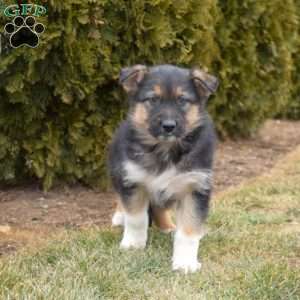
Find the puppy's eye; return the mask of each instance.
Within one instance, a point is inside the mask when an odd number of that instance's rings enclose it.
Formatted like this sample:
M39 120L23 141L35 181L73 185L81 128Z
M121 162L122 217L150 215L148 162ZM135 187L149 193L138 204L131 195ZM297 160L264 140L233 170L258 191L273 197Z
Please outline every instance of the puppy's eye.
M153 104L157 102L158 102L159 98L154 96L152 97L148 97L143 100L145 102L152 103Z
M178 98L178 102L181 106L186 107L188 106L190 102L189 99L183 96L179 96Z
M179 96L178 99L179 102L182 103L180 102L185 102L186 100L187 99L183 96Z

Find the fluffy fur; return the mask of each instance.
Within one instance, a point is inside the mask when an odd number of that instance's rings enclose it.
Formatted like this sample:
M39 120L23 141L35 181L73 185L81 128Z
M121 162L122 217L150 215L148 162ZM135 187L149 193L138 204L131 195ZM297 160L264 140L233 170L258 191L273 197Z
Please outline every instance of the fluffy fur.
M151 205L156 223L163 226L162 230L167 231L175 228L166 212L169 207L174 208L176 213L176 231L174 240L173 261L173 269L188 272L194 272L200 268L200 264L197 259L199 241L203 231L203 224L208 212L209 202L212 186L212 168L214 149L216 139L213 124L205 109L207 98L217 89L218 83L216 78L199 69L190 70L168 65L152 67L138 65L123 69L120 75L120 82L128 95L130 105L127 119L121 123L116 133L110 148L109 159L109 168L114 188L120 194L122 210L118 209L113 218L114 225L124 225L124 231L121 248L143 248L146 244L148 223L148 209Z

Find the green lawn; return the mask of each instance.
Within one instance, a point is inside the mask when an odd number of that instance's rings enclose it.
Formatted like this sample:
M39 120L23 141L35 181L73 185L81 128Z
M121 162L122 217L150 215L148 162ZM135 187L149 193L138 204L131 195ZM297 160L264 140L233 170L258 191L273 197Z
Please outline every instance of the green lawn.
M69 231L65 238L50 242L41 249L23 251L16 255L7 257L0 262L0 299L7 299L136 299L194 299L300 299L300 148L277 165L270 174L255 179L215 198L208 224L208 233L202 241L199 254L203 264L202 270L195 274L185 275L171 271L172 237L151 229L149 241L146 251L136 250L125 252L118 250L122 231L93 229L82 231Z

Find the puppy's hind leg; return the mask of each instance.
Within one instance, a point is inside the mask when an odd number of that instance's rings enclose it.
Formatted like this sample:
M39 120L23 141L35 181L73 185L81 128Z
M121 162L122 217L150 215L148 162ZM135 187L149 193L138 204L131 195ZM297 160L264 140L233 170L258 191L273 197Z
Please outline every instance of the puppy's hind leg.
M176 227L171 218L170 209L162 208L156 206L152 206L152 210L153 218L155 224L162 232L166 233L173 232L176 228Z
M120 201L118 199L116 208L112 218L112 226L124 226L124 222L125 216L124 209Z
M123 237L120 246L122 249L135 248L143 248L146 246L147 238L147 234L149 221L148 210L149 203L146 198L146 194L144 190L140 189L137 189L133 191L131 196L123 202L124 210L124 228Z

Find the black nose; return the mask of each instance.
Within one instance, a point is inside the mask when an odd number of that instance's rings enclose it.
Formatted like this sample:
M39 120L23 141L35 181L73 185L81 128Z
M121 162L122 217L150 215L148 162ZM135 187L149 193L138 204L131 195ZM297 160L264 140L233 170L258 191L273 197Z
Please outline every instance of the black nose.
M170 133L175 129L176 125L176 121L174 120L164 120L166 121L162 121L162 126L163 128L166 133Z

